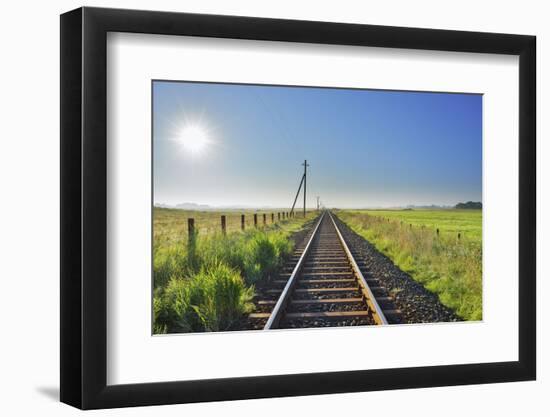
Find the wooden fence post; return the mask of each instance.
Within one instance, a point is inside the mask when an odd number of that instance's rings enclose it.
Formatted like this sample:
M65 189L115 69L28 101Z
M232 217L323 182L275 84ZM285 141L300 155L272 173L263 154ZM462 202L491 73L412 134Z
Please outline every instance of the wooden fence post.
M241 230L243 230L244 232L245 228L245 216L243 213L241 216Z
M440 234L439 228L437 228L436 231L437 236L439 236L439 232Z
M277 213L278 221L280 221L280 214L282 213L279 212Z
M254 227L257 227L257 215L255 212L254 217Z
M225 235L226 233L226 217L225 215L221 215L221 226L222 234Z
M274 213L271 213L271 222L274 223Z
M461 234L459 231L458 236L458 240L462 239L461 238Z
M266 213L263 213L263 224L265 227L266 223Z
M194 239L195 235L195 231L194 218L188 218L188 240L191 241Z

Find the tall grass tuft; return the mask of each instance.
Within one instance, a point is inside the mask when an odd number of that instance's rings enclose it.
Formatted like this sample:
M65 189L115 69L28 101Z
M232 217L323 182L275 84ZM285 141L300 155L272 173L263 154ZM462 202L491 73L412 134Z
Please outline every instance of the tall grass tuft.
M275 272L281 265L282 259L292 251L292 243L281 233L265 234L267 233L258 233L251 238L247 243L244 258L244 274L248 284L252 284L263 278L268 276Z
M434 229L426 227L412 227L397 220L391 220L370 214L341 211L337 215L356 232L374 244L376 248L390 258L398 266L431 291L438 295L441 302L452 309L465 320L482 320L482 248L480 239L463 237L459 240L456 234L437 234Z
M164 332L216 331L227 330L243 315L251 311L253 307L251 301L254 294L254 288L246 286L238 271L220 262L216 264L204 267L196 274L187 279L172 278L162 296L154 302L159 305L155 310L155 323L159 331Z

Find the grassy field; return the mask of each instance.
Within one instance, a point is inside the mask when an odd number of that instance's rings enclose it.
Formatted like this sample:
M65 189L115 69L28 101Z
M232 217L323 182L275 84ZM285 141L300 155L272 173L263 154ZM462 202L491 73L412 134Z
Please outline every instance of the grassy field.
M340 210L335 213L358 233L374 244L376 248L389 257L398 266L427 288L437 294L443 304L451 308L465 320L482 320L482 210L422 210Z
M312 221L317 213L309 212L305 219L298 214L295 218L278 221L275 210L275 221L271 222L271 211L266 213L266 225L263 224L263 212L258 212L258 229L253 226L253 211L202 212L159 208L153 210L153 233L154 333L193 332L230 330L242 317L253 309L254 284L277 270L285 257L293 251L293 243L289 236L303 227L305 223ZM190 238L188 234L187 218L195 219L195 235ZM227 234L221 234L221 214L226 215ZM245 214L245 230L241 231L241 214Z
M187 218L194 218L196 231L202 236L209 234L221 232L221 215L226 215L226 228L227 232L239 231L241 227L241 215L245 214L245 229L249 229L254 227L254 214L257 213L258 226L263 226L263 214L266 214L266 225L272 225L271 216L273 212L275 221L277 221L277 211L282 212L282 209L269 211L238 210L216 211L201 211L161 208L155 207L153 216L154 220L154 238L155 242L165 239L187 239ZM296 216L300 217L302 213L296 213Z
M435 231L438 227L441 234L450 234L456 236L460 232L462 237L466 237L475 240L481 241L482 225L482 215L481 210L460 210L452 209L424 210L418 209L416 210L362 210L357 212L360 213L381 217L395 221L399 221L408 226L430 228Z

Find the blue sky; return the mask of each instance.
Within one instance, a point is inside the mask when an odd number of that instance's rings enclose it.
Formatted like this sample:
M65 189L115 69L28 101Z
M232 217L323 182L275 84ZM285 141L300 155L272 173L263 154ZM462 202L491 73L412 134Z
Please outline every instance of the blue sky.
M303 160L308 159L308 206L314 207L317 194L328 207L386 207L413 204L455 204L461 201L481 201L482 187L482 95L477 95L249 85L241 85L154 81L153 88L154 203L171 204L189 202L219 206L287 207L291 205L303 170Z

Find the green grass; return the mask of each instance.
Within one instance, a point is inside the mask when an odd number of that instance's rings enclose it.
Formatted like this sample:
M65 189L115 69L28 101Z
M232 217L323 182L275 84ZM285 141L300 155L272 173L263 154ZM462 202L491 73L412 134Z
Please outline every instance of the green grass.
M155 242L159 242L165 239L183 240L187 239L187 218L194 218L196 231L202 236L221 232L221 215L226 215L226 229L229 233L240 230L241 226L241 215L245 214L245 229L248 230L254 227L253 216L256 212L259 227L263 227L263 214L266 214L266 225L269 226L273 224L271 220L272 212L277 223L277 211L281 212L284 209L268 211L238 210L214 211L203 211L162 208L154 207L154 236ZM299 219L302 213L298 213L295 219Z
M167 329L183 332L188 332L200 330L217 331L227 329L244 314L252 310L252 305L250 301L253 295L253 288L245 286L238 271L221 262L201 268L197 273L190 275L188 279L171 279L160 297L155 297L154 303L155 317L155 325L158 330Z
M196 212L155 208L153 213L154 225L153 259L154 305L154 333L195 332L231 330L243 316L253 310L254 284L273 273L281 266L283 259L293 251L293 244L289 236L315 217L312 212L305 219L300 216L278 222L275 213L275 222L271 223L270 214L264 227L262 215L258 216L259 228L246 227L244 232L240 230L240 212L227 215L227 234L221 234L220 225L221 212ZM187 220L190 216L195 219L196 233L191 240L187 234ZM252 213L245 213L246 217L252 218Z
M374 244L376 248L390 258L398 266L431 291L437 294L441 302L452 309L465 320L482 320L482 217L481 210L449 210L341 210L336 212L338 216L359 234ZM440 233L435 233L438 228Z
M482 233L482 214L481 210L460 210L454 209L422 210L419 209L415 210L365 210L353 211L356 213L366 214L381 217L395 221L403 222L404 225L416 227L424 227L429 228L435 231L438 227L441 234L450 234L456 236L461 232L461 237L466 237L475 240L481 241Z

